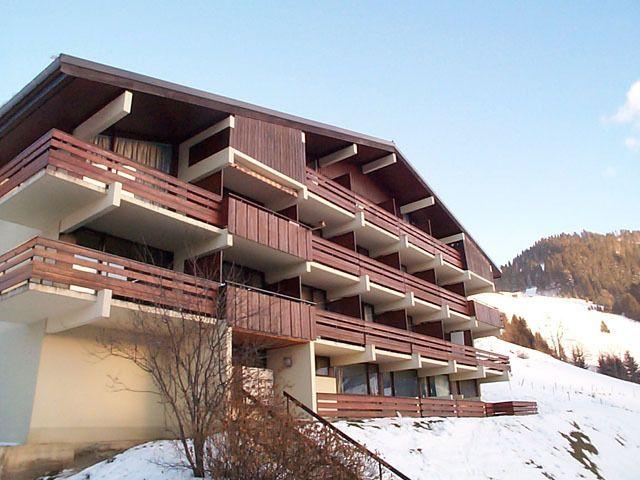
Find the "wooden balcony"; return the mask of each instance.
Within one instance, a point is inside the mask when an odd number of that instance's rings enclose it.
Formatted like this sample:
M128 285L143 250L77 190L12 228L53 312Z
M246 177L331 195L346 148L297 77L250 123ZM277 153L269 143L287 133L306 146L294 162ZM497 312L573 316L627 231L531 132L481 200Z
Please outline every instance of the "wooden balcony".
M369 275L370 281L380 286L394 290L402 294L412 292L419 300L438 307L448 306L454 312L468 316L473 314L466 298L415 276L389 266L379 261L353 251L317 236L312 236L313 261L336 269L356 277L363 275ZM381 295L380 300L384 302L391 300ZM376 303L375 295L372 295L372 303Z
M499 329L504 328L503 322L500 316L500 311L492 307L483 304L476 301L470 301L471 306L475 317L477 321L488 327L492 327L495 329Z
M161 305L170 309L184 310L204 315L214 315L218 283L75 245L63 242L36 237L0 256L0 320L25 323L73 314L78 310L90 306L95 300L100 291L109 291L113 299L156 306Z
M244 265L266 271L292 264L303 260L307 261L311 259L311 231L306 227L286 217L247 200L231 195L225 197L227 212L227 230L234 235L234 249L227 252L226 259L232 261L236 261Z
M417 227L332 180L313 170L308 168L306 174L306 182L308 191L347 212L354 215L358 212L364 212L366 220L376 227L387 232L396 237L406 235L410 243L432 256L440 254L445 262L454 267L460 269L464 267L464 263L461 253L456 249L443 243Z
M443 340L409 331L383 325L319 309L314 309L314 313L317 335L323 339L353 344L361 346L372 345L379 349L409 355L418 354L425 358L447 362L454 361L465 366L483 367L500 372L509 371L509 362L508 357L468 346L460 345Z
M225 287L227 319L237 332L258 334L266 337L290 339L296 341L307 341L314 340L316 336L315 324L311 309L311 305L307 302L255 288L233 284L229 284Z
M77 139L61 131L51 130L0 169L0 218L26 226L47 230L53 224L60 224L62 232L84 225L121 237L172 250L184 247L184 243L209 240L219 233L225 217L220 196L159 171Z
M485 417L509 415L528 415L537 414L537 402L525 402L515 401L492 403L475 400L458 400L443 398L395 397L364 395L357 395L317 393L318 413L322 416L330 418L358 418L395 417L399 414L406 417Z

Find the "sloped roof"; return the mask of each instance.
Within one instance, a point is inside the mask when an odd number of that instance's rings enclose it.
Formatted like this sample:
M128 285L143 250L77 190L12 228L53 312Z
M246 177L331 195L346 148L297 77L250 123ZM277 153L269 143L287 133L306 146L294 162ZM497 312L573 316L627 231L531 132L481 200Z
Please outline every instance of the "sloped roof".
M444 212L467 237L472 237L405 157L393 141L386 140L323 123L185 86L68 55L62 53L45 69L11 99L0 107L0 161L4 162L26 147L23 143L28 139L29 143L35 138L32 132L21 134L20 129L22 125L45 101L58 93L73 79L81 79L85 81L108 85L116 89L129 89L230 114L240 115L299 129L306 132L338 139L342 141L364 145L396 154L397 160L411 175L424 191L419 193L434 196ZM482 252L492 265L494 272L499 275L500 269L478 245ZM61 104L70 100L60 99Z

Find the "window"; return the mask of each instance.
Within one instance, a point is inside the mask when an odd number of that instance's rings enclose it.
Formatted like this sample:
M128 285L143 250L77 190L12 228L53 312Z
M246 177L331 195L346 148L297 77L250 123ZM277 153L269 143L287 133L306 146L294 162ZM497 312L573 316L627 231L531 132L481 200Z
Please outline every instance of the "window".
M439 376L429 377L428 382L428 391L429 397L450 397L450 391L449 380L447 375L437 375Z
M315 357L316 371L316 375L325 376L330 376L330 361L329 357L325 357L317 356Z
M378 365L372 364L367 364L368 375L368 379L369 395L380 395L379 380L379 376Z
M405 370L403 371L398 371L393 373L393 380L395 396L404 397L418 397L418 383L417 372L414 370Z
M464 396L464 398L472 398L478 396L477 385L475 380L464 380L458 382L458 386L460 394Z
M366 364L356 364L354 365L344 366L339 369L339 384L341 393L348 394L359 394L364 395L368 394L367 368Z
M384 372L382 375L383 391L383 395L386 396L392 396L394 395L393 390L393 377L391 372Z

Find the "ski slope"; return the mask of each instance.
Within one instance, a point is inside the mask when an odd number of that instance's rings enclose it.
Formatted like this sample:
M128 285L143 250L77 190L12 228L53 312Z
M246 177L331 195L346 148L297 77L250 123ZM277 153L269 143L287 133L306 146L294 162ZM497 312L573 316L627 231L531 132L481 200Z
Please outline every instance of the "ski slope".
M568 356L574 345L578 345L584 350L587 364L596 366L599 353L614 353L621 356L627 349L640 363L640 322L629 319L620 315L606 313L596 310L594 305L586 300L536 295L531 296L519 293L501 293L478 294L472 298L499 309L510 319L514 314L524 318L533 332L539 332L551 344L559 338ZM603 321L610 333L602 332L600 327Z

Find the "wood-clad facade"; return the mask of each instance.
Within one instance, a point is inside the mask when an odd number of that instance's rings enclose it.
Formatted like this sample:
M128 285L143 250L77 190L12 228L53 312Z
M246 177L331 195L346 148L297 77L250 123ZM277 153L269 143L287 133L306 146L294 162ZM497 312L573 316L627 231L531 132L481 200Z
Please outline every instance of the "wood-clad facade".
M193 314L228 323L236 349L248 340L262 347L263 367L272 370L276 385L326 417L381 416L399 413L421 416L486 416L535 412L529 404L488 404L480 401L482 383L509 379L509 358L476 348L473 339L498 333L503 326L497 311L468 297L492 289L498 269L393 143L63 55L24 91L0 109L0 228L4 229L0 255L0 321L23 325L43 324L46 334L71 335L81 320L64 322L65 316L82 319L82 325L112 326L110 316L122 321L122 311L161 302L167 310L194 310ZM125 94L133 101L114 121L105 113ZM96 133L85 139L86 123L90 118ZM55 307L50 311L40 306L46 301ZM81 105L75 110L63 108L64 104ZM55 310L56 325L49 328Z

